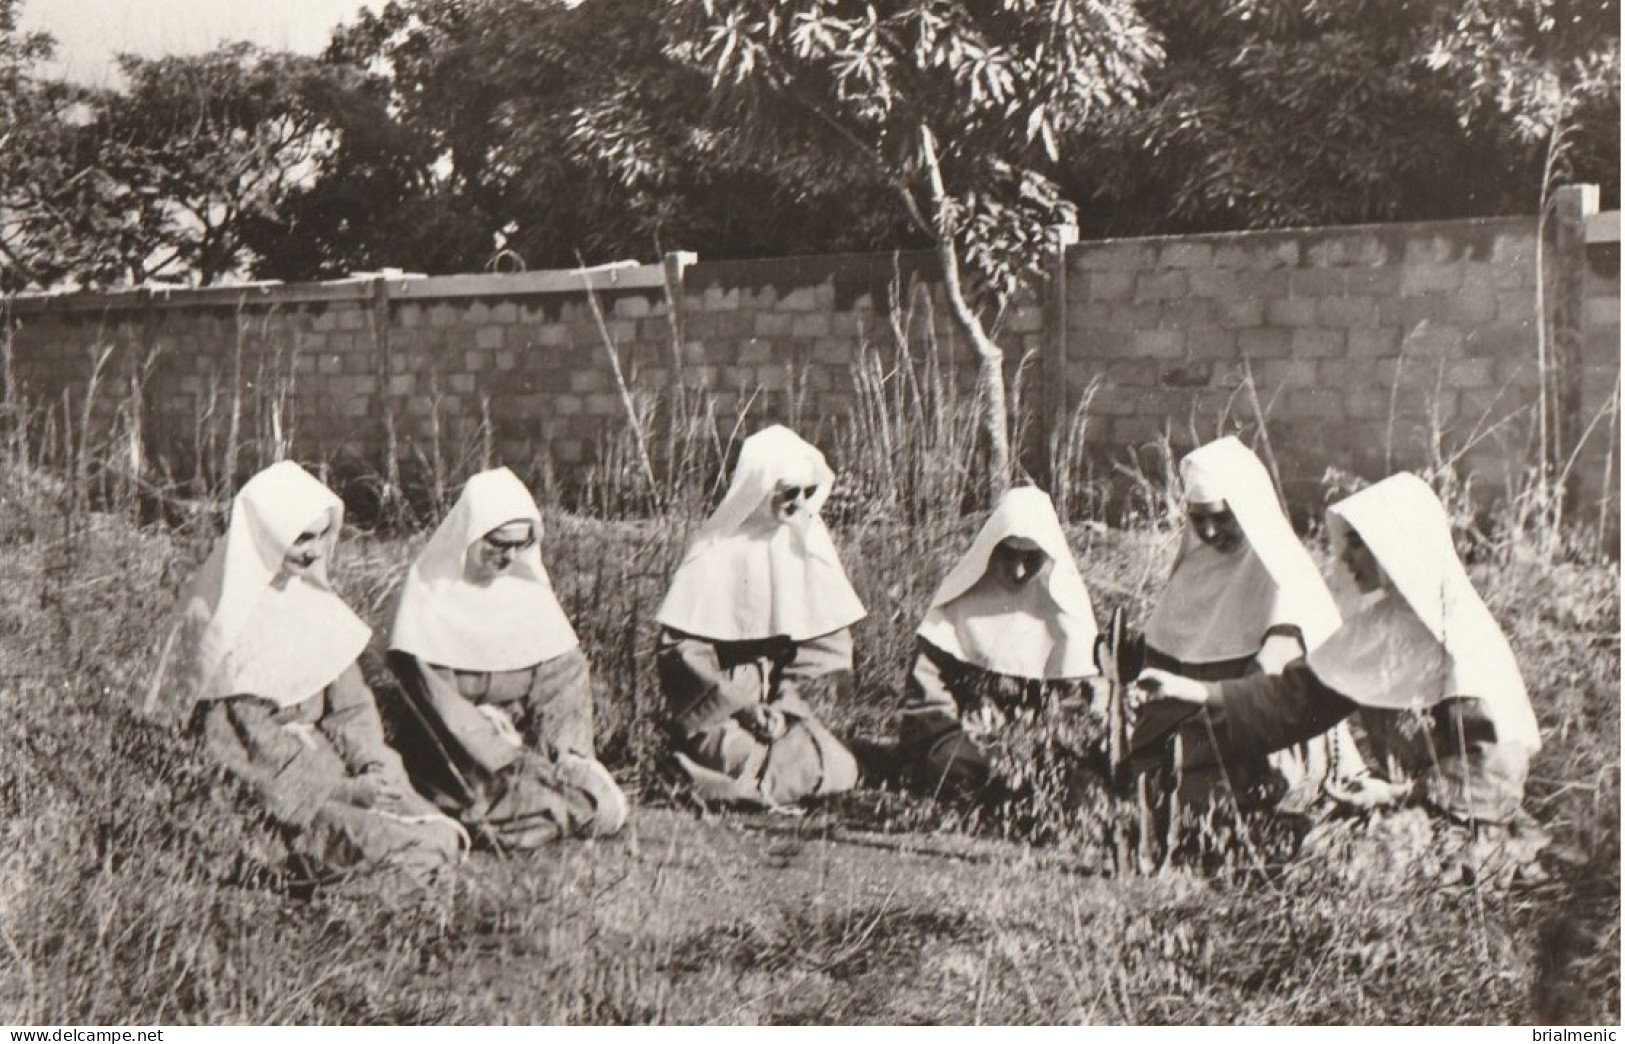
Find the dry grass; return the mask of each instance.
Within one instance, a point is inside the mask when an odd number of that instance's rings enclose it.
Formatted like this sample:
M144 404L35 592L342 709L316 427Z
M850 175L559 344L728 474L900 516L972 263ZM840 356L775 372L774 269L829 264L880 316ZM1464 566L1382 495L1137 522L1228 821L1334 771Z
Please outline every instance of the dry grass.
M1083 871L1054 848L983 838L951 812L872 788L801 822L695 815L667 803L654 777L652 630L647 617L686 538L681 526L550 517L548 563L597 670L600 746L613 769L646 802L626 839L558 848L521 863L481 856L432 895L354 887L297 900L272 885L280 839L234 804L235 790L178 737L174 717L146 721L134 712L164 614L207 542L201 535L136 529L108 516L82 515L67 541L50 485L7 471L0 569L0 645L7 673L0 699L0 815L6 824L0 892L0 1019L12 1022L962 1022L1615 1022L1619 1016L1618 673L1616 572L1605 564L1495 569L1479 574L1525 665L1549 744L1536 765L1530 807L1558 836L1589 854L1589 865L1537 890L1499 895L1445 887L1388 857L1342 853L1298 861L1266 882L1244 872L1114 877ZM972 530L969 523L842 531L842 553L872 615L859 629L860 683L852 705L825 709L848 735L884 737L915 624L934 579ZM1077 530L1074 543L1103 613L1118 603L1141 615L1170 549L1156 534ZM345 593L382 632L391 592L419 539L351 536L335 574ZM374 683L386 685L376 648L365 661Z
M1581 546L1529 558L1516 503L1481 526L1465 485L1442 483L1476 555L1475 576L1522 662L1548 744L1534 765L1528 808L1585 862L1540 887L1503 894L1444 884L1428 872L1426 831L1404 816L1261 876L1241 857L1206 873L1119 874L1044 814L1019 823L898 793L876 782L802 820L697 813L674 803L659 780L653 613L690 531L715 497L738 430L722 430L703 396L654 396L629 388L650 458L647 470L629 437L611 436L570 514L548 510L547 565L594 666L600 755L642 804L625 836L508 861L484 854L427 893L366 882L298 898L277 883L282 840L239 804L237 789L182 738L178 708L150 720L136 713L173 598L212 542L224 502L218 495L154 511L154 492L120 470L129 436L91 437L85 404L63 404L60 423L9 427L0 493L0 1021L17 1023L532 1022L1144 1022L1617 1023L1619 1008L1619 609L1617 564ZM857 627L857 688L849 705L822 708L834 728L861 743L886 743L925 600L977 524L963 513L981 487L974 427L921 320L897 340L920 351L865 352L853 373L860 408L851 425L819 433L855 492L834 510L842 557L871 615ZM1072 540L1102 617L1118 605L1142 621L1174 551L1166 453L1133 466L1130 528L1077 527ZM333 574L342 594L384 635L394 592L424 533L347 531ZM430 457L428 497L396 487L370 497L398 518L432 517L462 475L489 460L489 432ZM1079 411L1064 441L1066 500L1083 509L1103 502L1082 460L1088 413ZM230 459L250 468L275 452L271 442L228 437ZM377 691L389 689L378 638L362 662ZM661 504L664 520L626 520ZM545 465L529 476L550 491Z

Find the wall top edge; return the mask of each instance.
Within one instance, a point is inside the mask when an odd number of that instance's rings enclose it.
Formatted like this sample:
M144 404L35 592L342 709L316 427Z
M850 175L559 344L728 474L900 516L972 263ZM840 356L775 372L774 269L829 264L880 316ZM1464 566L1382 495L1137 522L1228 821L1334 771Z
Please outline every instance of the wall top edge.
M1084 238L1069 246L1070 251L1117 245L1162 245L1181 242L1232 242L1273 238L1296 238L1380 234L1391 235L1402 229L1425 233L1447 234L1464 230L1532 230L1536 219L1533 214L1426 221L1355 224L1349 225L1298 226L1277 228L1195 233L1184 233L1142 237Z
M308 283L261 283L199 288L141 288L104 292L21 294L0 298L0 303L13 314L122 312L141 310L149 305L157 310L205 307L244 307L261 308L289 305L374 301L380 284L389 301L415 301L477 297L505 297L584 292L589 283L596 292L661 289L667 279L663 265L619 264L582 270L554 270L509 274L465 274L441 276L377 276Z

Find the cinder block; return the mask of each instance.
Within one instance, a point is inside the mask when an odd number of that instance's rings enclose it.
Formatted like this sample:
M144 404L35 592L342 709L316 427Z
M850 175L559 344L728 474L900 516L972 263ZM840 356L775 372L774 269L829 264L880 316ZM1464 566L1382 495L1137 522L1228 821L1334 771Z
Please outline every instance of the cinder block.
M818 363L843 369L852 363L855 356L854 342L848 339L831 337L819 340L813 346L813 357Z
M789 312L808 312L816 310L818 304L816 288L803 285L792 290L778 303L778 309Z
M1442 265L1457 259L1459 255L1459 248L1454 241L1443 235L1424 235L1416 234L1406 241L1403 257L1403 261L1407 267L1414 265L1424 266L1435 265Z
M1316 325L1316 302L1310 299L1298 298L1275 298L1265 302L1265 318L1268 325L1280 327L1304 327Z
M1491 255L1492 261L1532 266L1536 248L1536 238L1532 221L1530 228L1524 231L1511 231L1498 233L1493 237Z
M1446 361L1442 375L1443 387L1455 389L1476 389L1493 387L1495 383L1495 361L1490 358L1460 358Z
M1294 386L1285 393L1283 401L1278 401L1270 414L1289 420L1312 420L1323 426L1341 422L1346 417L1343 391L1336 389L1326 389Z
M651 305L649 299L639 294L632 294L616 298L613 309L613 315L618 318L627 319L636 319L650 315Z
M843 339L860 340L865 339L870 331L878 331L882 328L878 318L868 313L859 311L834 312L830 316L830 332L831 336Z
M828 336L831 330L830 317L827 313L813 312L813 313L795 316L792 323L791 336L800 339L814 339Z
M1326 238L1312 244L1305 252L1305 262L1314 267L1375 266L1384 264L1389 260L1387 250L1382 240L1371 232L1346 231L1328 234Z
M1496 360L1496 378L1497 386L1506 386L1510 388L1536 388L1539 384L1539 376L1538 361L1531 341L1528 353L1523 355L1504 356Z
M744 310L759 311L770 310L778 306L779 296L776 287L770 283L757 287L754 291L747 289L741 291L740 308Z
M1434 264L1417 262L1405 264L1400 272L1399 293L1403 296L1455 290L1462 286L1464 268L1459 264Z
M1222 299L1233 299L1249 296L1249 291L1243 284L1242 280L1234 270L1208 267L1189 271L1189 290L1195 296Z
M765 364L755 368L754 373L755 387L765 391L782 391L789 387L790 379L790 368L783 364Z
M1238 357L1238 340L1236 330L1213 327L1205 327L1188 331L1186 338L1186 350L1192 358L1200 360L1228 360Z
M585 411L588 415L603 417L613 416L622 412L623 408L617 395L608 393L602 393L583 396Z
M1189 292L1189 282L1186 272L1179 270L1144 271L1137 276L1135 286L1135 300L1148 301L1184 298Z
M1367 374L1365 381L1355 380L1337 388L1343 404L1344 416L1349 419L1370 420L1386 418L1390 409L1387 389L1377 387L1368 381L1372 374Z
M1498 290L1513 290L1520 289L1533 294L1536 283L1533 262L1524 263L1496 262L1487 266L1489 285Z
M1346 346L1344 331L1313 328L1299 328L1292 330L1291 353L1294 358L1340 358L1345 354Z
M1425 321L1431 321L1436 318L1443 295L1437 294L1426 294L1409 297L1394 297L1381 300L1378 307L1378 320L1381 325L1402 327L1407 329Z
M1346 273L1348 292L1352 295L1362 295L1380 299L1396 295L1399 290L1402 268L1394 265L1385 265L1380 267L1364 268L1350 268Z
M1446 322L1468 325L1488 323L1495 319L1497 308L1496 291L1486 286L1464 286L1455 292L1441 297L1436 312L1438 318Z
M1264 319L1264 304L1262 299L1252 299L1220 300L1214 302L1215 321L1221 325L1229 328L1262 326Z
M594 369L574 370L569 375L568 387L571 392L579 394L590 393L599 393L607 390L610 383L610 375L606 372Z
M475 329L475 348L486 350L493 350L503 348L505 340L505 328L501 326L489 325Z
M705 289L701 298L697 305L698 309L708 312L731 311L739 309L740 305L740 291L736 288L729 289L717 286L712 286Z
M1371 361L1363 359L1342 359L1323 358L1316 361L1316 386L1327 388L1349 387L1369 380L1374 368Z
M1291 330L1271 327L1260 327L1236 330L1236 348L1239 355L1247 359L1262 359L1285 358L1291 354Z
M415 302L403 302L395 307L393 321L398 326L405 329L410 329L418 327L424 324L425 318L422 306Z
M1398 354L1401 339L1401 331L1393 327L1351 328L1347 335L1348 355L1352 358L1374 358Z
M1156 263L1156 249L1150 245L1126 241L1085 243L1073 248L1078 256L1078 265L1085 270L1091 272L1104 270L1133 271L1153 268Z
M1254 373L1260 387L1261 397L1268 399L1266 391L1288 386L1297 388L1314 387L1317 377L1315 360L1309 359L1290 359L1266 359L1254 365Z
M1217 245L1214 250L1213 265L1219 268L1254 269L1292 268L1298 265L1300 257L1300 247L1296 239L1268 239L1260 237L1245 237Z
M773 343L756 338L752 338L741 345L738 354L738 362L743 365L756 365L772 361L774 356Z
M1189 297L1180 297L1162 301L1157 306L1159 316L1156 325L1188 330L1197 329L1215 325L1215 302L1208 299Z
M774 338L790 336L790 330L794 326L796 317L787 312L757 312L755 321L756 325L756 336Z
M1134 330L1130 337L1132 352L1135 356L1154 358L1176 358L1183 354L1185 336L1183 331L1164 329Z
M1289 283L1291 295L1295 297L1312 297L1341 296L1347 292L1347 276L1344 270L1337 268L1309 268L1296 270L1290 273Z
M1163 246L1160 253L1159 262L1162 267L1173 269L1199 269L1209 267L1213 262L1213 249L1210 244L1197 240L1174 240Z
M1379 312L1376 300L1368 296L1340 296L1320 298L1316 304L1316 315L1321 325L1338 328L1369 327L1377 325Z
M554 438L549 441L549 449L552 456L556 461L565 464L580 464L585 460L587 444L585 439L578 438Z
M1126 300L1132 297L1136 276L1133 270L1101 270L1085 273L1082 282L1089 299L1099 301L1117 301Z
M1460 356L1464 341L1464 332L1458 327L1444 323L1426 322L1417 325L1406 332L1402 342L1404 353L1420 360L1427 359L1456 358Z

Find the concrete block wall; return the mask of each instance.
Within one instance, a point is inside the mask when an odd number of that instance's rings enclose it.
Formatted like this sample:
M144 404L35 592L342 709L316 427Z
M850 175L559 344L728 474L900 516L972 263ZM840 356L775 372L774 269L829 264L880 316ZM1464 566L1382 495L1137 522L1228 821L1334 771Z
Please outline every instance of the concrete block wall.
M1260 418L1245 384L1249 372L1284 479L1300 493L1309 491L1331 465L1375 478L1387 469L1422 464L1436 430L1450 450L1530 405L1538 385L1535 328L1534 221L1509 219L1229 234L1078 244L1069 255L1065 336L1069 394L1074 400L1092 378L1104 382L1097 403L1099 440L1108 446L1150 443L1169 430L1177 450L1225 431L1255 432ZM1505 449L1492 437L1465 454L1469 465L1492 471L1504 461Z
M1229 430L1252 434L1260 421L1243 380L1251 372L1269 437L1294 501L1316 505L1323 472L1333 466L1371 478L1457 450L1487 484L1529 459L1528 432L1538 385L1533 217L1089 242L1068 248L1063 301L1039 299L1010 308L998 333L1012 371L1025 353L1041 357L1026 398L1054 418L1097 380L1088 447L1104 475L1129 451L1171 431L1176 451ZM498 460L528 471L540 460L565 484L583 475L608 435L624 428L624 410L595 313L575 273L535 273L10 299L12 395L79 411L95 346L113 345L98 397L98 424L108 425L147 360L142 413L150 452L185 479L196 455L221 459L234 384L242 390L238 441L266 440L280 429L301 460L329 462L345 473L380 472L390 428L404 460L424 460L437 438L454 479L468 467L486 417ZM652 265L593 276L604 327L636 389L656 390L680 380L711 395L725 436L745 410L744 430L784 420L820 437L855 406L851 368L866 347L894 366L899 329L916 361L931 350L967 391L975 379L975 357L950 323L932 254L909 253ZM1619 251L1616 243L1587 250L1581 363L1585 420L1605 409L1619 380ZM1603 423L1591 437L1578 466L1593 499L1619 469Z

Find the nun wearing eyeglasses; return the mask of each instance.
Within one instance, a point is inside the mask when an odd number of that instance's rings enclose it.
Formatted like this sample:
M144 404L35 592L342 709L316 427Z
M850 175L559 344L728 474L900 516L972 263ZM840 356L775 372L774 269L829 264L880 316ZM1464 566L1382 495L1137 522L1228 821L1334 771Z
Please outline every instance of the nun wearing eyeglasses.
M688 549L656 618L662 626L656 659L678 764L700 798L776 809L854 787L858 773L853 754L821 723L816 709L846 693L854 656L850 627L866 613L848 580L819 511L829 495L834 476L821 452L782 426L772 426L745 439L728 493Z
M1456 555L1445 510L1427 484L1415 475L1401 472L1329 507L1328 526L1340 565L1332 587L1344 609L1344 621L1332 635L1278 673L1206 683L1159 669L1146 670L1138 685L1144 699L1178 699L1201 707L1224 756L1240 757L1287 748L1358 712L1380 769L1397 788L1411 787L1430 806L1456 820L1492 824L1508 823L1520 809L1530 759L1542 746L1536 720L1513 652Z
M1274 675L1324 642L1342 622L1337 607L1316 565L1294 533L1264 464L1240 440L1225 436L1184 456L1180 466L1188 520L1170 578L1145 626L1146 666L1205 681L1223 681L1255 674ZM1204 804L1217 789L1229 787L1237 798L1274 797L1288 807L1308 807L1328 784L1334 792L1366 768L1345 725L1272 754L1220 762L1200 719L1179 728L1179 790L1183 800Z
M1049 711L1061 701L1088 702L1098 670L1094 658L1097 629L1092 604L1048 495L1033 487L1009 489L964 554L940 585L917 632L917 650L899 722L900 749L906 762L934 790L972 793L989 784L992 774L985 744L1006 721Z
M263 809L288 832L292 852L304 871L318 877L367 869L394 869L419 877L456 861L468 842L463 829L414 792L398 754L386 744L377 706L356 662L372 633L329 586L327 567L343 519L342 503L323 485L293 462L282 462L255 475L235 497L227 530L185 596L149 705L167 680L194 704L191 722L205 750L245 784Z
M403 700L394 717L407 766L421 789L470 828L476 839L502 849L527 850L562 838L608 836L620 830L629 812L625 796L595 756L589 664L557 599L541 557L542 518L530 492L509 469L500 468L473 475L407 574L390 638L389 663L401 684Z

